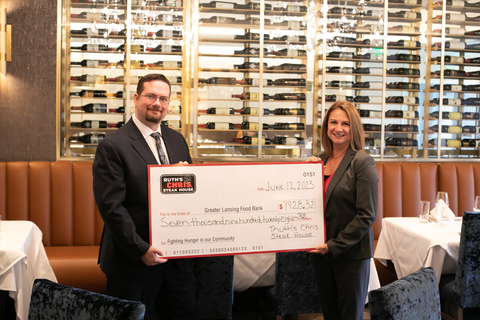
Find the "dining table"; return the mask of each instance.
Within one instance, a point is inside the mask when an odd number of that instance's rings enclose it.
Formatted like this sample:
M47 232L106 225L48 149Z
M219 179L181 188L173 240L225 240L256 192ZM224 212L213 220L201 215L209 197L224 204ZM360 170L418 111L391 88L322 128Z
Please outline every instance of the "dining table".
M422 268L431 267L434 269L438 282L442 274L455 274L457 265L462 221L459 218L453 221L431 222L422 223L418 218L412 217L396 217L382 219L382 228L373 257L386 266L387 260L391 260L395 268L398 279L402 278Z
M0 290L7 292L10 297L14 300L16 312L16 319L23 320L28 320L28 313L34 279L42 278L57 282L56 277L49 263L42 241L42 232L32 221L19 221L5 220L1 221L0 242Z

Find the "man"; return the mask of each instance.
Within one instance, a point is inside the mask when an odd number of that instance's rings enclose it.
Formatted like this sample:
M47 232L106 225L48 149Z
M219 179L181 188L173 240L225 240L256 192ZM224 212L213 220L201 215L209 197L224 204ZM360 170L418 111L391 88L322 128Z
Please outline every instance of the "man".
M105 224L99 254L100 267L107 277L107 294L122 299L140 301L146 305L146 319L194 319L194 278L187 259L177 259L169 260L161 258L162 253L160 249L149 245L148 171L146 166L161 164L192 163L187 143L181 134L160 124L168 112L169 99L171 91L171 86L167 78L160 74L150 74L140 79L134 97L135 113L127 123L115 133L106 137L98 146L93 166L93 187L96 203ZM161 133L159 139L150 135L155 132Z

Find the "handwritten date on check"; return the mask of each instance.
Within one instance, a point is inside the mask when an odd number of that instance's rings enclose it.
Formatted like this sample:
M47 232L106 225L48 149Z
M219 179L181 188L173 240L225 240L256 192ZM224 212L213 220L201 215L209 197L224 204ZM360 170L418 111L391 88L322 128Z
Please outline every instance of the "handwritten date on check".
M161 249L166 258L176 258L308 250L325 243L323 208L323 163L303 163L272 163L201 165L175 166L149 166L150 230L150 238L151 244Z

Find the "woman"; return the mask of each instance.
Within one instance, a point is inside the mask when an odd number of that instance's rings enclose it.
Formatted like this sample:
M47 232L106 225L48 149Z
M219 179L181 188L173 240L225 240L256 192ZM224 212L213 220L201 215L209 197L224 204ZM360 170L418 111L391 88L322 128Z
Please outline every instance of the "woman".
M308 161L313 162L324 161L324 190L325 208L324 213L327 243L310 252L317 253L314 257L314 264L324 317L327 320L363 319L363 313L368 287L370 268L370 260L373 256L374 246L373 232L371 227L376 218L378 193L377 188L378 178L374 160L364 152L364 132L358 112L350 102L340 101L333 104L326 113L321 130L321 140L324 152L311 157Z

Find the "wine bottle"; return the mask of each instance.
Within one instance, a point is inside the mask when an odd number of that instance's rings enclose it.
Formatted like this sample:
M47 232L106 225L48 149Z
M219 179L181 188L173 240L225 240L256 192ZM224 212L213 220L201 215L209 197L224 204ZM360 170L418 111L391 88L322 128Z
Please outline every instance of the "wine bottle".
M183 16L177 14L166 13L168 14L162 14L158 15L155 19L158 21L161 21L166 23L167 25L173 22L183 22ZM138 21L142 23L144 19L145 21L145 17L143 16L142 15ZM150 20L150 18L147 18L147 20Z
M449 56L444 56L444 62L453 63L461 63L468 62L463 57ZM436 57L430 60L434 61L441 62L441 57Z
M307 11L307 7L296 4L287 4L287 6L284 6L276 7L273 9L274 11L289 12L302 12L306 13Z
M305 93L277 93L279 94L274 94L273 99L276 100L293 100L304 101L306 98Z
M461 140L447 139L442 139L441 142L441 146L444 147L458 148L462 146ZM428 141L429 145L433 146L437 146L438 139L431 139L429 140Z
M334 51L332 52L330 52L327 56L331 58L352 59L355 57L355 54L356 53L352 52Z
M91 103L81 106L73 106L72 105L71 110L79 110L83 111L87 113L106 113L107 105L108 104L100 103Z
M258 145L259 143L259 138L257 137L243 136L240 138L235 138L234 141L237 142L250 145ZM271 142L269 138L262 138L261 141L262 141L262 145L266 145L271 144Z
M452 126L442 125L442 133L445 133L458 134L462 133L462 127L458 126ZM438 133L438 125L433 126L429 127L429 131L431 131L437 133Z
M181 68L182 66L182 62L180 61L159 61L154 64L155 67L172 68Z
M419 117L418 111L414 111L394 110L387 110L385 116L387 117L391 117L409 119L414 119Z
M109 45L97 44L83 44L82 46L78 47L71 47L72 50L91 51L110 51L110 48L107 46Z
M207 115L208 114L214 114L221 115L234 114L234 110L233 108L223 107L211 107L206 110Z
M156 35L157 37L172 38L181 38L182 36L182 31L176 30L168 30L162 29L158 31L157 30Z
M236 20L235 18L223 17L215 16L213 16L209 18L202 18L201 17L200 22L204 23L223 24L233 24L237 21Z
M345 101L354 102L354 98L353 96L349 96L341 95L329 94L331 95L325 95L325 100L326 102L330 102Z
M259 127L259 123L245 121L241 123L240 128L240 129L245 130L250 130L254 131L259 130L260 126ZM264 123L262 125L262 130L269 130L270 126L268 124Z
M200 7L207 8L227 9L234 9L235 6L234 3L219 1L212 1L208 3L202 3L201 2Z
M254 55L256 56L260 54L260 48L256 48L248 47L250 48L245 48L241 50L234 50L234 54L237 55ZM268 54L268 49L264 47L263 51L265 55Z
M467 1L457 0L447 0L446 3L447 6L462 7L464 7L466 2Z
M277 79L273 81L273 85L278 85L297 86L306 86L306 81L305 79L289 78L285 78L281 79Z
M387 60L408 61L421 61L421 59L419 55L403 54L394 54L392 55L387 56Z
M381 118L382 116L382 112L380 111L370 110L366 110L360 109L358 110L360 117L375 118Z
M113 127L117 127L117 124L113 123L107 123L107 121L95 120L85 120L81 122L72 122L70 123L71 127L91 128L102 128Z
M375 103L382 103L382 97L376 96L357 96L354 98L354 102Z
M466 19L466 15L462 13L446 13L446 19L448 20L461 21L465 21ZM440 17L441 19L441 16Z
M277 56L299 57L305 57L306 55L306 50L292 49L283 49L276 51L272 51L270 54Z
M418 145L418 141L413 139L405 138L398 138L388 137L386 138L385 139L385 145L388 146L412 146L417 147Z
M334 81L327 81L326 84L327 87L338 87L347 88L351 88L354 86L354 82L352 81L336 80L332 80Z
M150 47L147 48L146 51L153 52L157 52L172 53L170 52L181 53L182 51L182 47L177 45L158 45L158 46L154 48Z
M82 90L79 92L70 92L70 96L75 96L87 98L95 98L97 97L102 98L107 97L107 94L105 90Z
M480 140L472 139L462 139L461 143L461 147L480 147Z
M108 67L109 65L109 64L108 60L82 60L82 61L78 63L73 62L70 64L75 65L79 65L85 67L94 67L92 68L99 67Z
M479 134L480 132L480 127L470 126L466 126L462 127L462 133L470 133Z
M462 118L462 114L458 112L442 112L442 119L457 120L463 119ZM430 112L429 117L437 119L439 118L439 111L435 111L431 113Z
M394 124L390 124L385 126L385 131L400 132L418 132L418 126L416 125L404 125Z
M260 83L260 79L250 78L243 78L245 79L235 81L238 84L244 84L248 85L259 86L261 82ZM273 85L273 81L269 79L263 79L262 84L263 86L272 85Z
M270 112L273 113L275 115L305 115L305 109L301 108L277 108Z
M463 104L468 105L475 105L480 106L480 98L468 98L463 100Z
M381 125L375 124L363 124L363 127L364 131L369 131L376 132L381 131Z
M480 91L480 85L462 85L462 91Z
M394 32L411 33L417 33L419 32L419 28L417 27L401 25L399 25L397 26L389 27L388 30L390 32Z
M303 123L286 123L278 122L274 124L273 128L276 130L305 130L305 124Z
M460 106L464 104L464 103L463 99L451 98L443 98L442 101L443 105L456 106ZM438 98L434 98L430 103L436 105L438 105L440 101Z
M371 70L382 70L378 68L374 68L370 69L369 67L358 67L353 70L353 73L358 74L370 74L371 72ZM376 73L371 73L374 74L378 74ZM328 73L328 69L327 67L327 71ZM382 74L381 71L380 74Z
M257 33L248 32L243 35L236 35L235 34L234 39L241 40L260 40L261 35L258 33ZM270 38L269 34L264 34L264 40L269 40Z
M223 122L208 122L205 124L199 124L198 127L200 128L204 128L212 130L233 130L234 128L234 127L233 123Z
M126 107L122 106L117 108L112 108L108 109L108 112L111 113L125 113L125 108Z
M234 69L243 69L258 70L260 67L260 63L256 62L245 62L242 64L238 65L234 65ZM267 63L263 63L263 68L266 69L267 69Z
M91 133L87 134L79 136L71 136L69 139L70 141L75 142L82 142L88 144L97 144L102 141L105 137L105 134L103 133Z
M260 97L259 93L249 92L245 92L241 94L234 94L233 93L232 98L239 98L243 100L258 101ZM267 94L263 94L263 100L269 100L270 96Z
M305 143L304 138L300 137L295 137L279 136L275 136L272 141L273 144L282 145L304 145Z
M421 45L420 41L401 40L400 40L399 40L395 42L388 42L388 46L392 46L407 47L421 47Z
M280 70L299 71L306 71L306 66L307 65L303 64L284 63L282 64L277 66L273 66L268 69L270 70Z
M468 77L480 77L480 72L478 71L474 71L476 72L467 72L466 75Z
M480 16L477 16L473 17L466 17L466 20L464 21L480 21Z
M355 59L359 59L374 60L378 61L383 59L383 55L381 54L375 54L367 53L365 54L360 54L355 56Z
M476 112L463 112L462 115L462 119L467 120L479 120L480 118L480 113Z
M480 35L480 30L474 30L470 31L467 31L463 34L468 35L472 35L476 36Z
M387 89L399 89L414 90L418 90L419 88L419 84L415 83L405 82L394 82L392 83L388 83L386 86Z
M80 30L72 30L69 32L73 35L81 35L100 36L104 35L107 31L106 29L98 28L84 28Z
M354 73L354 69L353 67L333 66L331 67L327 67L326 73Z
M181 121L179 120L165 120L161 122L161 124L170 128L175 129L180 129L181 127Z
M282 35L284 36L277 37L273 37L272 40L277 41L296 42L306 42L307 40L306 36L302 35Z
M241 114L246 115L258 116L259 114L259 110L258 108L246 107L241 108L243 109L235 110L236 112ZM263 108L263 115L269 115L269 109Z
M236 78L232 77L213 77L206 80L206 83L211 84L236 84L237 82Z
M455 91L459 92L462 91L462 85L443 85L443 90L446 91ZM436 90L440 90L440 85L436 85L432 86L432 89Z
M421 21L421 14L420 12L408 11L402 10L396 13L401 17L399 18L412 19L420 19Z
M96 20L101 20L106 18L105 14L104 14L100 12L82 12L79 14L71 14L71 19L77 19Z

